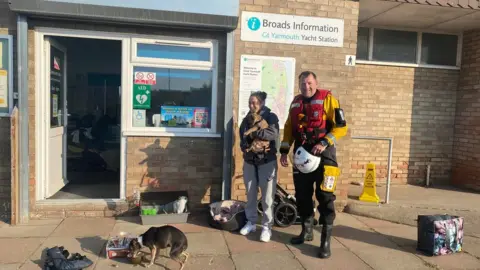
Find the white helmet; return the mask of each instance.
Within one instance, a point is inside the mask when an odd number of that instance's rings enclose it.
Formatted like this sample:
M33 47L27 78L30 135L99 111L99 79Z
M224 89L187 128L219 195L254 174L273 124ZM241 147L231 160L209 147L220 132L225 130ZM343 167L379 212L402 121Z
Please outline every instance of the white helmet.
M303 147L300 147L295 151L293 159L293 164L300 172L305 173L310 173L314 171L319 167L321 160L322 159L318 156L313 155L306 151Z

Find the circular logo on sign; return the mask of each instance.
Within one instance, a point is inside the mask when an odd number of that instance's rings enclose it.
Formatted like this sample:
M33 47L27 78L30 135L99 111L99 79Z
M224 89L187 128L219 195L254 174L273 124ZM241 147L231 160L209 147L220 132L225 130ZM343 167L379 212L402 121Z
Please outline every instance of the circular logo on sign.
M136 76L137 79L142 79L143 78L143 74L141 73L137 73Z
M260 28L261 24L260 19L256 17L250 17L247 22L249 30L256 31Z
M147 78L151 80L154 79L154 74L153 73L149 73L147 76Z

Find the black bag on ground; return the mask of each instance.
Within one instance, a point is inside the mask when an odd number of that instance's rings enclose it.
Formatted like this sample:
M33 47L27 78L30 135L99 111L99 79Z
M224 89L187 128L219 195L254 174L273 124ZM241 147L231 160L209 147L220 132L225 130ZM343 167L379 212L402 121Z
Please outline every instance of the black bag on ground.
M437 256L460 252L462 250L463 240L463 232L464 221L463 217L447 215L419 215L417 221L417 250L422 252L430 256Z
M56 246L47 250L46 259L44 266L44 270L80 270L89 267L94 263L92 261L84 256L82 256L78 253L72 254L71 259L67 259L68 252L61 247Z

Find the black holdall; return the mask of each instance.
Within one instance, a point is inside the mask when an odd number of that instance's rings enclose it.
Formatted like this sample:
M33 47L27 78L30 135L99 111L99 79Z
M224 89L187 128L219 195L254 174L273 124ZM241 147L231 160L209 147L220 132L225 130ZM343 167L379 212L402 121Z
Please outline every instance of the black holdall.
M462 252L464 227L464 219L463 217L448 215L419 215L417 221L417 250L422 252L430 256L438 256L460 252Z

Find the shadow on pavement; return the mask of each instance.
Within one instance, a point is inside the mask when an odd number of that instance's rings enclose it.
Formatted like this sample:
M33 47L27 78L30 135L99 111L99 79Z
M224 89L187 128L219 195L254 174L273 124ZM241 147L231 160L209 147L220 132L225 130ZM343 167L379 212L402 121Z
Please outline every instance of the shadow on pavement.
M353 250L357 248L365 248L365 244L389 249L412 252L415 254L415 248L410 248L406 249L402 247L416 247L416 241L410 239L378 233L371 231L367 231L342 225L334 225L333 236L331 248L333 253L336 248L343 248L344 245ZM316 258L320 244L321 226L314 226L316 231L314 240L300 245L294 246L290 244L291 237L295 236L301 231L301 227L298 225L294 225L287 228L282 228L274 227L271 242L275 242L287 245L291 250L296 249L304 255ZM254 242L260 242L259 238L261 227L257 227L257 232L246 236L247 239ZM402 243L402 246L399 245L395 243ZM236 234L240 232L232 232Z
M91 236L93 237L88 237L76 238L76 240L80 243L80 247L83 252L95 255L96 256L101 256L99 255L106 253L104 252L106 245L106 239L104 239L98 236ZM88 258L88 254L80 254L83 255L87 255Z
M337 238L341 238L346 240L353 240L359 242L386 248L397 250L403 250L397 243L402 243L402 246L416 246L416 241L409 239L401 237L383 234L371 231L367 231L342 225L334 226L333 236Z

